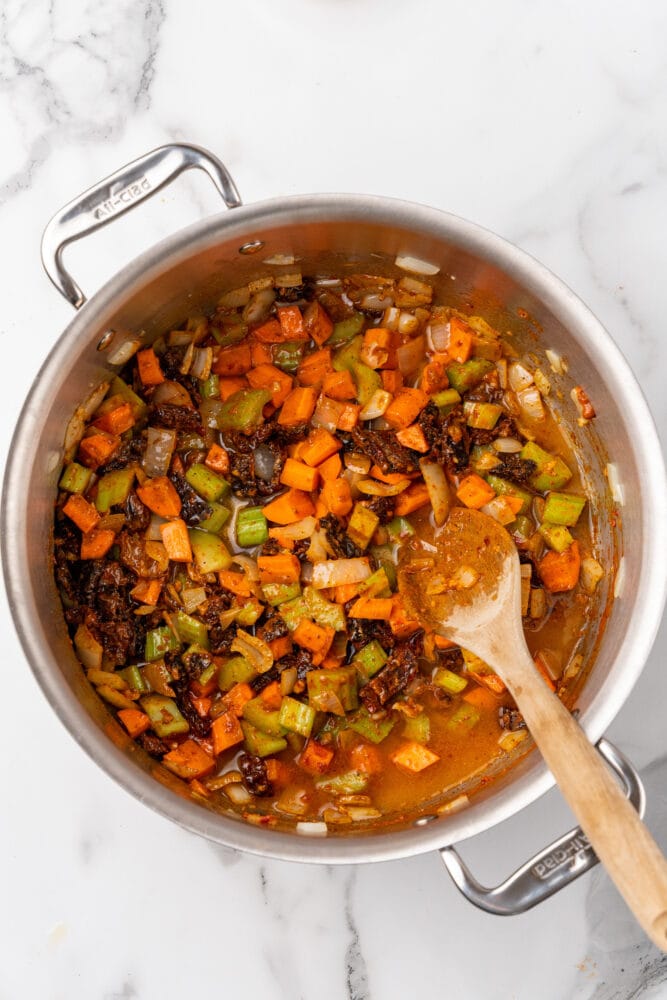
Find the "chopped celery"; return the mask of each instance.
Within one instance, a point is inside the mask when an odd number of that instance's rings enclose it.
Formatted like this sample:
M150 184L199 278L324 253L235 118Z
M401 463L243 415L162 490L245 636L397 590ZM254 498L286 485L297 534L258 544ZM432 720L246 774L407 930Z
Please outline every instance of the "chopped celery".
M353 363L359 361L361 351L363 344L363 337L359 336L353 339L347 344L335 353L332 359L332 366L334 370L339 371L350 370Z
M436 393L431 396L432 402L440 409L450 408L461 401L461 395L456 389L450 388Z
M281 724L280 717L280 711L267 708L265 703L261 695L246 702L243 707L243 718L254 727L264 733L275 736L282 736L285 732L285 727Z
M245 507L238 512L236 522L236 535L237 543L243 547L250 547L264 543L268 538L268 524L261 507Z
M171 685L173 678L163 659L159 659L148 663L141 667L141 673L149 691L157 693L161 695L170 696L174 696L174 691Z
M370 776L363 771L353 770L330 778L321 779L316 782L316 786L318 790L336 795L343 795L358 794L364 791L367 786Z
M466 401L463 405L467 425L473 428L490 430L494 428L503 410L501 406L492 403L472 401Z
M218 501L230 492L230 484L222 477L201 463L195 463L187 469L185 476L187 482L200 496L209 502Z
M547 497L543 517L545 521L560 525L571 526L576 525L586 503L586 498L575 494L567 493L550 492Z
M346 626L345 614L341 606L329 601L317 590L310 586L305 586L303 594L307 611L316 623L323 627L330 627L337 631L343 631Z
M414 717L406 717L402 735L407 739L412 740L418 743L425 744L429 742L431 734L429 716L424 712Z
M530 509L533 497L531 493L513 482L507 480L490 472L486 477L488 483L498 496L512 496L522 500L522 505L517 514L525 515Z
M204 688L214 676L219 669L218 665L214 662L211 662L199 675L197 678L197 682Z
M200 390L203 398L219 398L219 376L215 374L211 374L205 379L200 381Z
M102 476L97 485L97 493L95 505L99 513L104 514L108 512L111 507L125 503L133 485L135 474L134 467L130 467L110 472Z
M410 536L415 534L415 531L408 519L402 516L397 516L392 519L387 526L387 530L391 538L396 539Z
M511 533L515 540L524 541L530 538L534 531L534 526L532 520L528 517L524 515L518 515L514 522L507 526L507 530Z
M207 400L205 425L223 431L237 430L247 433L254 431L263 421L263 408L270 401L271 395L269 391L264 389L250 389L244 388L233 394L225 401Z
M127 402L131 405L134 418L137 422L147 414L147 406L141 398L133 391L131 387L118 376L112 379L109 389L108 397L119 395Z
M573 537L566 526L561 524L555 524L545 521L538 528L539 533L545 541L549 547L557 552L561 553L568 549L574 540Z
M262 593L265 601L271 606L275 607L297 598L301 595L301 587L299 582L287 584L266 584L262 586Z
M236 683L246 683L253 679L257 675L257 671L249 661L244 656L235 656L221 663L218 669L218 686L221 691L225 692L231 689Z
M471 468L481 476L484 476L494 468L501 464L500 457L492 445L475 445L472 449L470 455L470 462Z
M331 334L327 341L327 346L334 347L349 341L360 333L364 323L364 316L360 313L356 313L345 319L335 323Z
M302 594L280 605L280 614L284 621L290 631L294 631L302 619L312 617L311 613L305 598Z
M71 493L84 493L88 486L93 471L75 462L71 462L65 468L59 482L59 487Z
M230 517L230 512L228 508L216 502L209 502L212 512L210 516L199 523L198 527L202 530L214 534L218 534L222 529Z
M304 342L285 342L285 343L273 345L272 353L273 365L290 374L295 373L302 358L304 349Z
M130 689L142 693L149 691L149 686L140 669L137 665L131 665L118 671L125 681Z
M446 369L451 388L462 394L477 385L487 373L493 370L495 366L492 362L479 358L474 358L462 363L454 363Z
M146 632L145 649L145 657L146 661L156 660L162 658L167 652L179 649L181 644L168 626L162 626Z
M480 712L475 706L464 701L448 720L446 724L447 729L454 735L463 735L475 726L480 718Z
M468 681L463 677L444 667L438 667L433 676L433 683L452 694L458 694L466 688Z
M263 732L259 730L254 726L246 721L241 721L241 728L243 732L245 748L250 753L262 757L277 753L287 748L287 742L283 737L271 735Z
M357 388L357 402L362 406L366 405L377 390L382 389L382 380L380 374L376 371L360 361L353 361L350 365L350 370Z
M141 706L151 721L151 725L158 737L165 738L189 732L189 727L188 723L181 713L175 701L168 697L158 694L147 694L140 699Z
M371 717L364 706L357 713L348 720L348 727L371 742L377 744L383 741L389 734L397 721L395 717L389 714L383 719L376 720Z
M332 669L310 670L307 674L307 682L309 702L312 707L319 711L330 712L336 715L344 715L346 711L354 710L358 707L357 684L357 676L355 666L349 666Z
M279 720L282 726L291 731L306 737L310 737L316 714L315 709L308 705L286 695L282 701L279 716Z
M172 621L180 638L183 643L194 644L205 650L209 650L208 630L205 624L201 621L181 611L179 611L172 615Z
M355 664L365 680L369 679L377 673L384 665L387 661L388 657L377 640L372 640L355 654L352 662Z
M572 478L572 472L564 461L541 448L535 442L529 441L523 447L520 453L521 458L536 462L537 469L530 480L531 486L540 492L544 492L548 490L558 490Z
M201 573L206 573L222 571L228 569L233 560L225 544L219 536L197 529L189 529L188 534L196 565Z
M346 534L360 549L365 550L374 534L379 524L379 518L369 508L358 502L355 504L347 527Z
M225 316L225 324L222 329L211 327L211 332L218 344L222 347L230 346L243 340L247 333L247 327L245 323L236 321L234 316Z
M239 609L236 615L235 621L242 626L247 627L255 624L263 612L264 609L258 600L248 599Z
M389 579L383 565L359 585L359 594L366 593L372 596L377 597L387 597L391 596L391 589Z

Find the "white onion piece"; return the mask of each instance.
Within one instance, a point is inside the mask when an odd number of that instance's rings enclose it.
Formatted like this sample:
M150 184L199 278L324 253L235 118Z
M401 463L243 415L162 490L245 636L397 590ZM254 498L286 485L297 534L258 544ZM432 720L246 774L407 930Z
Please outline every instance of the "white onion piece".
M545 413L541 394L535 385L516 392L517 400L522 410L529 419L537 421L544 419Z
M331 560L317 564L314 568L312 584L315 589L322 589L347 584L360 583L371 575L369 560L365 557Z
M85 668L89 669L100 669L102 664L103 652L103 648L85 624L80 624L74 636L74 643L78 657Z
M410 376L416 372L419 366L424 359L425 349L425 337L421 335L400 346L396 351L398 367L402 374L406 376Z
M406 479L393 484L386 484L373 479L362 479L357 483L357 487L360 492L367 495L383 497L397 496L410 486L410 480Z
M295 258L293 254L284 254L278 252L268 257L264 258L264 263L269 265L280 266L289 266L295 264Z
M503 526L510 524L516 519L516 514L511 506L504 497L495 497L481 508L482 513L486 514L491 517Z
M613 500L621 505L624 505L625 497L624 488L620 480L617 464L613 463L607 463L606 470L608 480Z
M260 323L267 318L271 307L276 297L275 291L271 288L266 288L255 293L249 301L243 311L243 321L252 325Z
M371 460L368 456L355 452L349 452L344 455L344 466L354 472L364 475L369 472L371 465Z
M249 287L245 286L244 287L231 290L223 294L218 301L218 305L224 309L234 309L246 306L250 297Z
M138 339L130 339L117 347L113 352L109 354L107 359L109 364L121 367L126 364L129 360L138 350L142 342Z
M316 519L312 516L308 516L290 525L282 526L278 529L269 529L269 533L272 538L278 536L296 540L301 540L310 537L316 529L317 523Z
M546 348L545 354L553 373L561 375L567 371L567 365L561 355L554 351Z
M412 313L402 310L399 316L398 323L398 332L404 335L408 335L416 332L419 326L419 320Z
M498 374L500 388L506 391L508 384L508 364L506 359L502 358L495 362Z
M276 461L276 457L269 447L265 445L260 445L255 451L253 456L254 470L257 477L264 481L270 481L273 475Z
M234 563L241 567L250 582L258 582L260 577L258 567L256 561L250 557L244 554L234 554Z
M428 462L422 459L419 464L429 496L434 515L436 525L440 526L446 521L450 508L450 488L444 470L440 464Z
M309 836L326 836L328 832L327 824L323 822L297 822L295 829L298 834Z
M391 297L377 293L368 293L361 299L360 306L362 309L376 312L380 312L392 306L393 301Z
M493 447L497 452L508 454L521 452L523 445L518 439L510 437L504 438L500 437L493 441Z
M212 350L209 346L208 348L194 348L190 374L194 377L203 380L207 379L210 374L212 363Z
M252 800L252 796L248 791L243 784L235 782L224 785L223 792L235 805L244 805L249 804Z
M325 531L318 529L312 533L309 547L307 551L307 560L313 567L326 561L329 556L333 554ZM314 571L311 575L311 580L314 576Z
M382 328L393 331L397 330L400 314L400 310L393 306L385 310L381 323Z
M390 392L383 389L377 389L366 404L360 409L359 418L362 420L371 420L383 416L393 398Z
M532 385L534 381L533 374L521 364L517 362L514 362L509 365L508 375L510 388L516 392L520 391Z
M439 273L440 268L436 265L408 255L398 255L395 260L396 266L402 269L413 273L431 276Z
M166 523L165 519L152 512L150 521L144 537L149 541L160 542L162 539L162 535L160 530L160 526Z
M147 475L152 478L166 476L176 444L177 431L161 428L147 427L147 442L145 451L142 461L142 466Z
M436 322L432 321L426 331L429 349L437 353L446 351L449 340L449 333L450 329L449 322Z
M269 646L257 636L252 635L239 628L231 646L231 650L247 658L259 673L264 673L270 669L274 661L274 656Z
M193 336L192 333L186 330L172 330L167 335L166 339L168 347L178 347L187 346L191 344Z
M152 397L152 402L156 404L168 404L191 408L193 407L191 397L185 388L177 382L169 380L165 380L156 387Z
M600 563L592 557L586 557L581 563L580 581L583 588L587 593L592 594L600 581L604 576L604 570Z
M182 600L184 609L187 614L191 614L200 605L207 599L206 591L204 587L184 588L180 595Z
M331 432L335 431L341 416L345 408L345 404L321 395L316 408L310 422L315 426L320 426Z

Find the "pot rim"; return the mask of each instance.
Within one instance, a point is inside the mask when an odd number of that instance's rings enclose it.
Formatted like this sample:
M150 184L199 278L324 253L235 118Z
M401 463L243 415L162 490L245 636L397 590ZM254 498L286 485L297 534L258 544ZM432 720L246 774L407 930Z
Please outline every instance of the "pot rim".
M542 761L518 784L501 789L497 794L439 822L384 834L316 838L276 832L218 815L176 795L130 761L93 722L41 648L30 591L11 567L26 565L24 509L20 487L52 371L66 371L71 341L84 340L91 320L164 271L220 239L239 238L241 244L280 225L322 221L362 220L412 230L445 239L481 256L504 271L544 303L566 328L573 330L588 352L605 359L606 373L629 421L643 430L635 442L635 456L642 473L643 567L633 620L614 663L624 660L610 691L606 682L580 720L583 728L593 743L600 737L623 704L642 671L658 629L667 590L667 580L649 553L667 551L667 519L658 515L667 493L667 480L656 428L639 384L616 344L581 299L547 268L524 251L483 227L441 210L406 201L377 196L346 194L308 194L266 200L205 218L160 241L128 263L98 290L73 318L50 351L27 396L12 439L4 479L0 527L3 568L9 604L23 650L40 687L70 734L103 770L134 797L182 827L228 847L281 860L336 864L385 861L421 854L471 837L510 817L554 786L554 779Z

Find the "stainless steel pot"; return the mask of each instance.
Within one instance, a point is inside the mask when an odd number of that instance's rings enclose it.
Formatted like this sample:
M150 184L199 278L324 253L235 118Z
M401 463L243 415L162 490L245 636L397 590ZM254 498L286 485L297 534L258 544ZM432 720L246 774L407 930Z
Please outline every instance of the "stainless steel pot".
M470 875L452 845L502 821L541 795L554 783L537 753L531 753L471 799L471 805L456 814L420 817L410 828L369 835L315 839L257 828L194 803L171 776L134 747L85 681L69 640L49 565L52 513L66 429L73 413L124 361L137 337L146 343L187 315L214 302L221 292L279 268L280 255L293 256L307 275L345 269L394 272L397 253L437 264L436 287L452 304L471 305L515 336L518 345L542 358L545 347L568 359L569 374L554 378L554 398L568 425L577 425L568 390L581 381L597 407L597 420L574 433L594 495L600 498L598 517L600 544L609 565L616 559L616 598L602 587L600 613L611 609L592 670L578 698L581 724L592 741L598 741L628 695L644 665L659 624L666 592L662 558L667 549L666 484L656 432L641 391L621 354L588 308L557 278L524 252L472 223L424 206L370 196L312 195L275 199L243 208L229 173L214 156L194 146L172 145L155 150L117 172L66 206L46 227L42 258L51 279L78 311L45 362L24 405L11 446L2 502L2 553L10 605L25 654L44 693L72 735L97 763L133 795L178 824L227 846L282 859L334 863L388 860L438 849L458 885L474 903L496 913L520 912L596 863L581 831L567 833L495 890L484 889ZM206 169L231 211L203 220L166 239L130 263L87 302L61 261L64 246L127 211L190 167ZM604 740L599 749L622 778L637 807L643 809L642 785L630 765ZM611 496L605 445L617 470ZM602 513L613 506L618 513L616 530Z

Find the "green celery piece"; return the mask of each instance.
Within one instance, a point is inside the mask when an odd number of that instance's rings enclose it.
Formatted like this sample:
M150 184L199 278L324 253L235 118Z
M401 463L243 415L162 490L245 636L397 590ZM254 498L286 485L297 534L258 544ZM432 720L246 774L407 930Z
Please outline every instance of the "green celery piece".
M465 678L447 668L441 667L436 669L433 678L433 683L452 694L458 694L464 690L467 686L468 682Z
M375 514L367 507L358 502L355 504L347 526L346 534L362 551L366 549L372 538L379 524L379 517Z
M299 734L308 738L311 734L316 715L315 709L308 705L286 695L282 701L279 716L279 720L282 726L291 731Z
M556 524L545 521L538 527L538 531L549 547L559 553L566 551L574 541L573 537L566 526L561 524Z
M534 531L534 526L532 521L529 517L520 514L511 524L507 526L507 530L512 534L515 539L526 540L531 537Z
M357 667L360 673L365 680L369 679L377 673L384 665L388 661L388 656L377 640L373 640L356 653L352 661Z
M105 514L113 507L125 503L134 483L135 473L134 468L124 468L107 473L101 477L97 485L97 493L95 505L99 513Z
M244 735L244 741L245 749L250 753L262 757L277 753L287 748L287 742L283 737L279 736L270 735L259 730L254 726L246 721L242 720L240 725Z
M198 683L204 688L220 668L218 666L215 662L211 662L209 666L202 670L197 679Z
M488 473L486 479L489 485L500 496L509 496L516 497L522 500L522 506L517 514L524 515L529 512L533 498L533 495L528 491L514 483L492 473Z
M240 625L247 627L255 624L265 609L257 601L247 600L239 609L236 615L235 621Z
M467 425L477 429L485 429L490 430L494 428L499 418L503 411L502 407L496 404L474 401L466 401L463 405Z
M386 527L391 538L398 539L416 534L415 531L408 519L402 516L397 516L392 519Z
M275 607L297 598L301 596L301 587L299 582L288 584L266 584L261 587L264 599L270 606Z
M377 390L382 389L382 380L379 373L360 361L352 361L350 365L350 370L357 388L357 402L362 406L366 405Z
M378 744L388 737L394 726L397 720L389 713L384 719L376 720L371 717L363 706L354 716L348 719L348 727L374 744Z
M222 529L230 517L230 512L228 508L216 502L209 502L212 512L210 516L199 523L198 528L212 534L218 534Z
M475 445L472 449L470 455L470 464L473 470L482 476L486 476L490 471L493 466L487 463L490 455L494 460L494 465L497 466L501 464L500 456L491 445Z
M280 605L280 614L288 628L291 632L295 630L302 619L312 617L308 606L305 597L302 595Z
M189 724L182 715L175 701L171 698L158 694L147 694L140 699L141 706L151 721L151 725L157 736L165 738L189 732Z
M92 474L92 470L80 465L75 462L71 462L65 468L59 482L59 487L71 493L76 493L83 494L88 487Z
M451 364L446 370L451 388L462 394L469 390L478 384L486 374L495 368L494 362L479 358L473 358L465 362Z
M432 402L440 409L451 408L462 400L459 392L452 388L449 388L433 394L431 397Z
M247 325L239 322L235 323L230 322L222 328L211 327L210 330L216 341L221 347L230 346L243 340L247 333ZM227 318L231 321L231 316Z
M131 665L117 672L124 678L130 689L142 693L147 693L149 690L149 686L141 672L140 668L136 665Z
M359 360L361 351L363 344L363 336L356 337L343 347L336 351L332 358L332 366L335 371L342 371L346 370L351 371L351 365Z
M156 660L162 658L167 652L179 649L181 644L168 626L162 626L146 632L145 649L145 657L146 661Z
M333 737L337 740L339 734L344 730L348 728L347 720L347 716L336 716L328 714L324 723L316 735L318 740L324 735L327 734Z
M236 684L248 682L257 676L257 671L245 657L239 655L230 658L223 662L218 669L218 686L223 693L229 690Z
M285 732L285 727L281 724L280 715L280 710L273 710L267 709L265 703L262 698L259 696L246 702L243 707L243 718L255 728L266 734L274 736L283 736Z
M353 315L334 324L332 332L326 342L328 347L334 347L348 342L353 338L360 334L364 324L364 316L360 313L354 313Z
M107 394L108 397L119 395L127 402L131 405L133 415L136 422L139 422L146 414L148 409L146 404L132 389L126 382L117 375L111 381L109 390Z
M307 672L307 682L309 703L315 710L329 712L335 715L344 715L346 711L356 710L358 706L357 683L356 669L354 665L332 669L311 670Z
M576 525L586 503L586 498L575 494L567 493L550 492L547 497L543 516L545 521L570 527Z
M216 502L231 491L231 485L221 476L201 463L193 463L186 472L185 478L189 485L204 499L209 502Z
M209 400L207 404L207 415L206 422L208 426L223 431L237 430L249 433L258 428L263 421L263 408L270 399L270 394L268 390L260 389L242 389L228 397L226 401Z
M319 591L310 586L305 586L303 594L307 611L316 623L323 627L330 627L337 631L343 631L346 626L346 620L343 608L339 605L329 601L321 595Z
M387 597L391 596L391 588L388 576L384 566L380 566L380 568L371 574L372 575L359 584L359 595L372 590L375 597Z
M236 535L237 543L243 547L251 547L264 543L268 538L268 523L261 507L247 507L238 511L236 522Z
M423 712L415 717L406 717L402 734L405 738L421 744L427 744L430 739L431 733L429 716Z
M178 611L170 617L182 642L196 645L205 650L209 649L208 629L203 622L189 615L182 611Z
M532 487L541 493L550 490L558 490L572 478L572 472L564 461L557 456L551 454L540 447L534 442L529 441L525 444L520 453L521 458L535 461L538 468L529 481Z
M320 779L315 783L318 790L335 795L359 794L365 790L368 784L369 779L369 775L361 771L353 770L333 777Z
M196 529L189 529L188 534L196 565L201 573L218 572L229 568L233 561L232 557L224 543L220 537L209 532Z
M446 727L451 734L458 736L463 736L476 725L480 718L480 711L474 706L464 701L456 710L446 723Z
M179 451L196 451L207 450L207 445L203 438L198 434L194 432L181 432L178 436L178 447Z
M211 374L204 380L200 380L200 389L202 397L207 398L219 398L219 376L215 374Z
M163 695L173 697L174 691L171 685L173 678L163 659L159 659L148 663L141 667L141 673L148 690Z
M295 374L302 359L304 348L303 342L284 342L286 343L272 345L272 359L275 366L290 374Z

